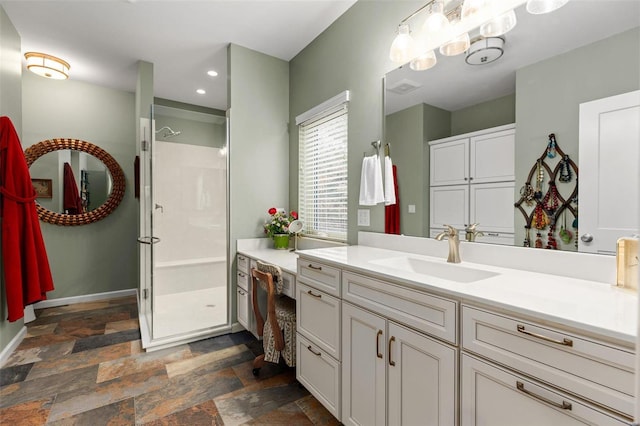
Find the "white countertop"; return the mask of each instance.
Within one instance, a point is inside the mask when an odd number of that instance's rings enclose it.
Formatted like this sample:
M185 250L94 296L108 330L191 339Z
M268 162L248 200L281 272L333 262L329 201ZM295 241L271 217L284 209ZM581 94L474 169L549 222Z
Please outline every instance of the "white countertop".
M297 272L297 260L298 256L296 252L292 252L288 250L278 250L271 248L253 248L249 249L242 249L238 250L238 253L242 254L255 259L258 259L266 263L270 263L279 266L284 271L295 275Z
M342 247L298 251L299 256L400 283L414 288L451 296L464 301L475 302L548 321L584 332L634 345L637 331L637 293L605 283L467 262L455 266L471 268L495 272L499 275L468 283L461 283L377 264L370 261L406 256L431 262L446 263L446 259L365 246Z

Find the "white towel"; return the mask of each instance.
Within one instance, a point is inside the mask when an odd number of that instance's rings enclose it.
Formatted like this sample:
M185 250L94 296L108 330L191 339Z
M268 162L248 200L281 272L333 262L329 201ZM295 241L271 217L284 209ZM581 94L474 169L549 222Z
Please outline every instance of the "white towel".
M385 156L384 190L385 205L392 205L396 204L396 198L394 182L393 173L393 165L390 156Z
M362 167L361 178L361 182L359 202L360 205L375 205L384 202L384 197L381 165L378 154L368 157L364 157Z

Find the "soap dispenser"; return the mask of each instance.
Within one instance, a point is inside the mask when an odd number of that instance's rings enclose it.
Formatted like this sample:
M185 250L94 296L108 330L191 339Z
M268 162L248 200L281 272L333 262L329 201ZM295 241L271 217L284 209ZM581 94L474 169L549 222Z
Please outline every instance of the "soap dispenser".
M632 235L634 236L621 238L617 240L616 255L617 281L617 286L637 291L638 289L638 251L639 235Z

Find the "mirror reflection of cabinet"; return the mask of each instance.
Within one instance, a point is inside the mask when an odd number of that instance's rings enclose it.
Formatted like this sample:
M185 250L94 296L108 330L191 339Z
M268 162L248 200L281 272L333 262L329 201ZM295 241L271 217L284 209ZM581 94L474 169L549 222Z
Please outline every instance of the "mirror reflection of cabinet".
M479 237L477 241L501 243L513 243L514 224L513 217L514 179L514 159L515 125L507 125L430 142L430 235L433 236L443 230L446 225L451 225L459 230L463 239L464 228L472 223L479 223L478 229L485 233L484 237Z

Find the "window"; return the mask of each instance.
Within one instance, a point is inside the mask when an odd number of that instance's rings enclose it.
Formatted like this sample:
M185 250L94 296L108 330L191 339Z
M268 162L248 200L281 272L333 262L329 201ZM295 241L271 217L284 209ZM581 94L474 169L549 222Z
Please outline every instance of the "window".
M348 169L347 158L347 130L348 118L347 103L349 95L348 91L297 117L296 122L299 126L299 200L298 204L299 218L304 223L304 234L318 237L345 241L347 237L347 173Z

